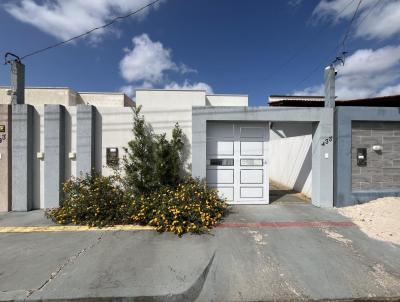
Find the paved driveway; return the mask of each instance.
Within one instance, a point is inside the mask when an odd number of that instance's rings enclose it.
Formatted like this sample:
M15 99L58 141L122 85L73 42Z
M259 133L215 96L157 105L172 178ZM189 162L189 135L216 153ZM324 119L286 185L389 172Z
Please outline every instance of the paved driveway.
M33 300L40 299L94 297L135 297L140 300L161 301L242 301L304 299L335 299L365 297L400 297L400 247L368 238L346 219L332 210L320 209L304 203L300 204L281 204L265 206L242 206L234 207L224 223L207 235L186 235L181 238L168 233L160 234L153 231L91 231L81 232L0 234L0 298L4 300L12 298ZM0 215L0 226L21 225L21 221L28 221L32 224L47 224L40 211L24 214L14 213Z

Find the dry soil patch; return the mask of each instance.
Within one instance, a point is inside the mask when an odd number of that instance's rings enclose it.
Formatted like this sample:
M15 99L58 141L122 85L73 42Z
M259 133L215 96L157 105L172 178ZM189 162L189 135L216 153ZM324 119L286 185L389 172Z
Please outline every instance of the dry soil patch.
M366 203L358 205L341 208L338 208L339 213L352 219L354 223L358 225L362 231L371 237L380 240L388 241L400 245L400 197L385 197Z

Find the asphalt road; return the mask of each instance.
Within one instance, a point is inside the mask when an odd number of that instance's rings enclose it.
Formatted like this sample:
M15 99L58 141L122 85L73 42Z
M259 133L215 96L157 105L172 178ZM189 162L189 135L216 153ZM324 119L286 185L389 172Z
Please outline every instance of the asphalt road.
M43 233L0 233L0 300L14 299L27 300L45 299L104 298L127 298L119 301L179 301L248 301L369 298L400 297L400 247L395 245L370 239L333 210L320 209L304 203L300 204L281 204L265 206L242 206L234 208L222 226L205 235L186 235L180 238L172 234L159 234L153 231L98 231ZM47 225L40 211L27 213L0 214L0 226L21 225Z

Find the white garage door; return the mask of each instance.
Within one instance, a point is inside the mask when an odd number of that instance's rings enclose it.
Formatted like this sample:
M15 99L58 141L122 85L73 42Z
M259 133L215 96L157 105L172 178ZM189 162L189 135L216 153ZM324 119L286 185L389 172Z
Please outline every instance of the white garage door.
M221 122L208 122L207 127L207 185L217 188L221 196L226 198L230 203L243 204L264 204L269 202L268 195L269 190L268 183L267 154L267 142L269 138L267 123L243 123Z

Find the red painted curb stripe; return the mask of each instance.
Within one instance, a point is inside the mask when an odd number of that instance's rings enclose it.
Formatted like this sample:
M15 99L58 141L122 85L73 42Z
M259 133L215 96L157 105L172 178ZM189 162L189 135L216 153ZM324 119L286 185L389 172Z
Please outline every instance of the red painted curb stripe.
M248 223L223 223L216 226L218 228L292 228L292 227L296 228L309 227L313 228L340 227L352 227L356 225L350 221L289 221L285 222L270 222Z

